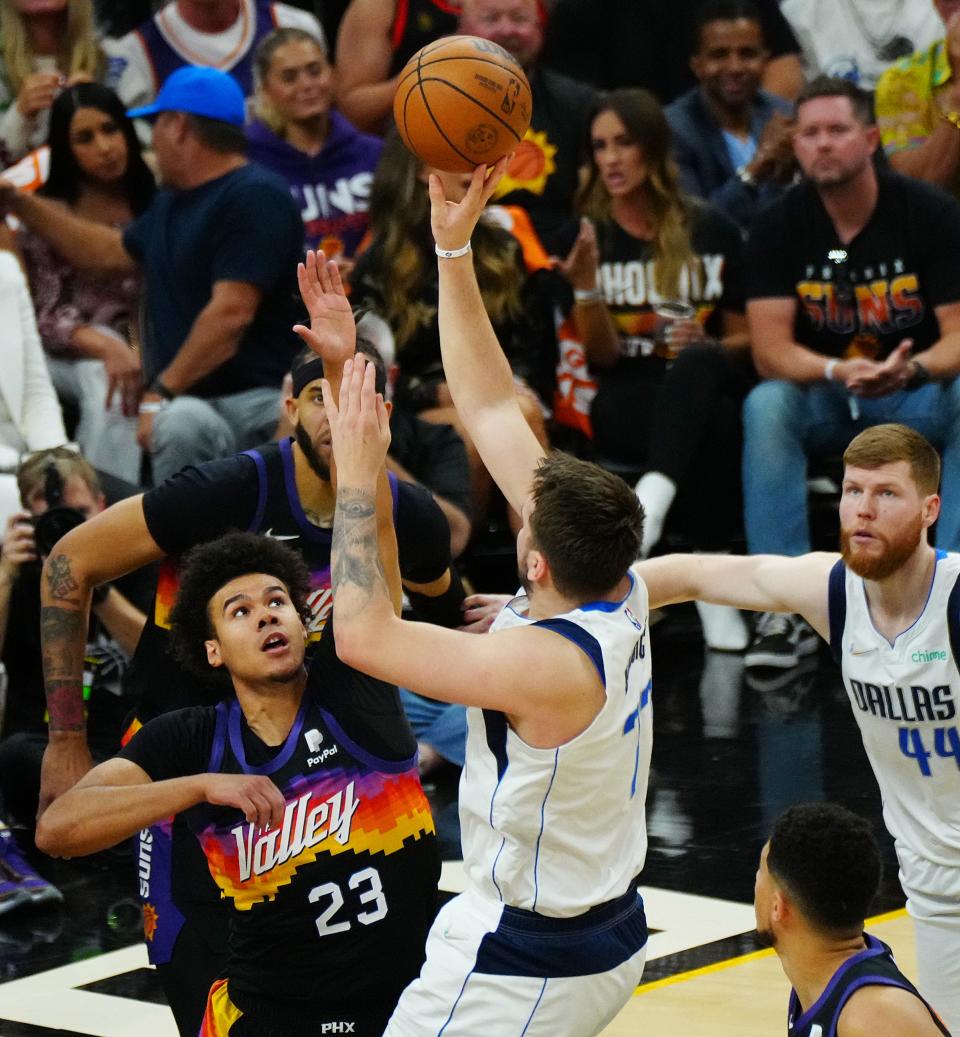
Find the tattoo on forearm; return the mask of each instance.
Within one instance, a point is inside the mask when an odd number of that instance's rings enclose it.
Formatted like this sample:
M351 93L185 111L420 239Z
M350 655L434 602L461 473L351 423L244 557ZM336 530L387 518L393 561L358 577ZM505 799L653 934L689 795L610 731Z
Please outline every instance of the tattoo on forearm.
M82 659L86 628L85 618L79 611L53 606L44 606L41 610L42 655L50 730L82 730L84 726L84 715L82 693Z
M333 578L335 598L341 616L355 614L378 593L389 600L389 593L379 552L375 496L367 492L342 486L338 488L332 547ZM351 588L359 592L359 597L341 594Z
M63 553L48 559L46 567L46 578L51 596L56 599L77 600L69 598L79 590L79 585L72 575L70 568L70 558Z
M77 681L61 680L46 680L46 693L50 731L82 731L85 727L85 717L81 683Z

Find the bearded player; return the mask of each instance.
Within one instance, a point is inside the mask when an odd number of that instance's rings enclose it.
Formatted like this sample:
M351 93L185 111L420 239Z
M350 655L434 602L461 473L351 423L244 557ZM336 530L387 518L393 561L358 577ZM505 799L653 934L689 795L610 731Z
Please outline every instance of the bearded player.
M800 613L826 641L841 667L843 681L883 798L885 823L895 841L901 880L916 930L920 990L952 1032L960 1031L960 722L957 715L960 686L960 555L932 548L927 536L939 513L940 457L916 430L887 423L864 430L846 448L840 509L842 554L813 553L793 558L766 556L731 558L671 555L638 564L634 569L648 585L651 608L694 598L752 610Z
M195 548L186 556L171 627L172 648L191 671L222 673L225 696L217 705L197 705L162 714L142 727L116 757L94 768L48 808L37 825L36 844L47 853L73 857L110 847L164 818L179 813L198 842L227 910L230 956L209 991L200 1037L279 1037L324 1033L379 1037L404 986L416 976L423 959L426 934L434 914L439 865L432 817L418 778L415 739L404 716L396 688L364 676L337 660L332 619L307 669L305 662L308 572L302 557L279 542L251 533L234 533ZM182 844L176 844L174 868L184 865Z

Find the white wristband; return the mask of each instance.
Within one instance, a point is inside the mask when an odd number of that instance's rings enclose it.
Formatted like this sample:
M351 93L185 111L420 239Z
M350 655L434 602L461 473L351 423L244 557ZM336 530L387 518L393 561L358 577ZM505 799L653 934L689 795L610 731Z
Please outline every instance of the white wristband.
M158 400L156 401L144 401L139 404L138 414L155 414L161 412L169 406L170 400Z
M840 361L837 359L830 359L826 361L823 374L824 379L829 381L833 380L834 371Z
M471 243L469 239L465 246L459 249L451 250L440 249L439 245L435 245L435 251L437 256L442 259L450 259L462 257L471 251Z

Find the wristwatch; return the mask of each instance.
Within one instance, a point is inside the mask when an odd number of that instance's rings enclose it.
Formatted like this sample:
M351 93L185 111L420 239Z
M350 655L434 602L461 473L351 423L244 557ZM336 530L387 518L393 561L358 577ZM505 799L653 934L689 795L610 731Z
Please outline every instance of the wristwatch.
M931 380L931 375L928 369L916 359L911 359L910 363L913 371L904 386L908 389L916 389L930 382Z

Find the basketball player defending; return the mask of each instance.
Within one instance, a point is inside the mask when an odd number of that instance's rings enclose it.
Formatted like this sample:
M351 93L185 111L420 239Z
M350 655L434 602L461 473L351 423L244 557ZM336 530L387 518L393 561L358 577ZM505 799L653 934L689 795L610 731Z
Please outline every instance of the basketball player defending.
M926 534L939 512L940 460L934 449L920 434L904 426L889 424L865 429L846 448L840 510L842 556L820 552L792 558L775 557L664 556L635 566L648 588L653 607L696 598L752 610L800 613L827 642L841 667L844 684L882 795L885 822L896 843L901 879L916 930L920 990L954 1033L960 1033L960 704L960 555L933 549Z
M233 533L195 548L187 555L172 619L172 645L180 661L196 671L212 668L234 692L215 706L194 706L160 715L141 728L115 758L95 767L45 811L37 825L36 844L51 855L78 856L112 846L165 817L181 812L204 852L210 872L230 906L229 955L224 971L210 989L200 1036L288 1037L295 1034L350 1033L360 1037L379 1037L403 989L420 968L427 931L435 913L439 863L430 809L418 779L415 742L395 689L343 665L325 633L307 671L304 666L309 575L303 558L279 542L252 533ZM158 917L144 906L148 939ZM141 844L141 869L151 864L149 844Z
M348 361L338 409L326 400L339 479L332 556L338 654L351 665L434 698L467 704L469 729L459 808L468 889L443 908L429 934L425 967L403 995L383 1037L524 1034L528 1037L586 1037L600 1032L629 998L643 971L647 930L636 881L646 853L644 807L651 751L650 664L645 587L628 570L640 544L643 515L626 485L595 466L557 454L545 459L518 406L510 370L484 310L469 253L440 259L440 330L446 376L456 404L485 463L524 523L518 537L520 577L528 593L510 602L487 637L398 620L391 609L375 537L374 484L390 439L382 403L375 401L371 370L363 381L358 360ZM479 169L462 204L447 204L439 180L431 181L434 230L439 250L460 251L504 169L501 161L487 180Z
M868 822L835 804L806 804L788 809L776 822L772 835L762 851L756 879L755 902L758 936L775 949L792 987L788 1020L788 1037L949 1037L948 1032L915 988L898 969L889 947L864 931L864 920L878 889L882 867L879 848Z

